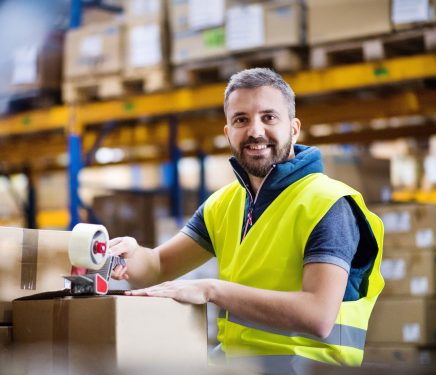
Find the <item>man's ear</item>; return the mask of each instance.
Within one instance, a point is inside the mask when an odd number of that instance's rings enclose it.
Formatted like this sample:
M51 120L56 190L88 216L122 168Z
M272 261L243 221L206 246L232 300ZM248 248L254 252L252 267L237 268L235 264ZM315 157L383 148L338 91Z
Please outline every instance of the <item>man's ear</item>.
M297 141L300 134L301 122L298 118L293 118L291 121L292 140L292 144L295 144Z
M229 125L227 124L225 124L223 131L224 129L224 133L228 139Z

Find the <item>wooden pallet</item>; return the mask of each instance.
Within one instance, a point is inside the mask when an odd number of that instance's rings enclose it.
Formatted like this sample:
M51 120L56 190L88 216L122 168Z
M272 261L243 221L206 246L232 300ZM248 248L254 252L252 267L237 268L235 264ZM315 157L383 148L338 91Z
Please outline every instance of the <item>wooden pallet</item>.
M244 69L256 67L268 67L280 72L298 71L306 64L306 58L307 54L304 49L278 48L267 50L259 50L241 53L234 53L223 57L192 62L180 65L173 68L173 84L176 86L188 86L219 81L226 80L233 74Z
M425 53L431 51L436 50L436 26L412 30L407 30L377 37L369 38L358 40L334 43L312 47L309 54L309 66L313 69L318 69L336 65L349 64L370 61L374 61L389 58Z
M135 70L131 70L123 74L89 77L84 77L75 80L64 82L62 89L64 102L69 103L75 103L93 100L101 100L121 97L131 95L138 95L168 89L170 85L168 70L161 67L155 68Z

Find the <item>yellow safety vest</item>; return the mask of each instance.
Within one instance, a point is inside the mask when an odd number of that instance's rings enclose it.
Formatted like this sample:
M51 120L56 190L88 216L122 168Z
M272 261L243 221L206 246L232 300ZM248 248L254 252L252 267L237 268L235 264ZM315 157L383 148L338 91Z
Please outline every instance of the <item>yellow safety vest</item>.
M279 195L264 212L241 242L240 238L245 205L246 191L237 181L217 191L206 202L204 212L205 221L218 261L221 279L253 287L279 291L302 291L303 260L305 247L312 230L338 199L344 196L351 196L364 214L372 230L378 245L378 253L370 275L367 295L356 301L342 302L334 327L330 335L324 339L304 333L285 331L246 321L227 311L222 311L218 319L218 338L227 358L244 357L254 357L266 363L267 371L281 370L293 363L317 361L331 364L360 365L362 361L366 332L370 315L376 300L384 285L380 270L383 240L383 225L381 220L366 208L361 194L350 187L321 173L313 173L292 184Z

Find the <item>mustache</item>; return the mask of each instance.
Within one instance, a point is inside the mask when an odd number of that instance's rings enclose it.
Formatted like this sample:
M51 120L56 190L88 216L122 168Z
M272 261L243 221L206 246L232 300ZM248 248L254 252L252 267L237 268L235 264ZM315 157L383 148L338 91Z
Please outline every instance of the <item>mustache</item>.
M240 147L243 147L254 144L263 144L267 145L272 146L276 145L276 142L270 141L262 137L259 137L255 138L251 136L245 141L241 142Z

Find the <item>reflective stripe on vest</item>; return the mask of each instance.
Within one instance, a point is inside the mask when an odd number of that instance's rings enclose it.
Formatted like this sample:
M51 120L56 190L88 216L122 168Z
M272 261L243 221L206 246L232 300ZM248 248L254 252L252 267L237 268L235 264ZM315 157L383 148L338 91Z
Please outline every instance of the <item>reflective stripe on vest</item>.
M321 338L313 335L290 331L283 330L256 323L242 319L233 314L229 313L228 316L228 321L250 328L288 337L302 337L321 342L332 345L338 345L347 346L362 350L364 349L365 343L366 331L359 328L339 324L335 324L329 336L325 338Z
M285 374L290 375L299 375L311 373L310 369L315 366L318 366L322 363L297 355L268 355L264 356L233 357L226 362L232 367L241 367L245 370L256 372L265 373L271 375Z

